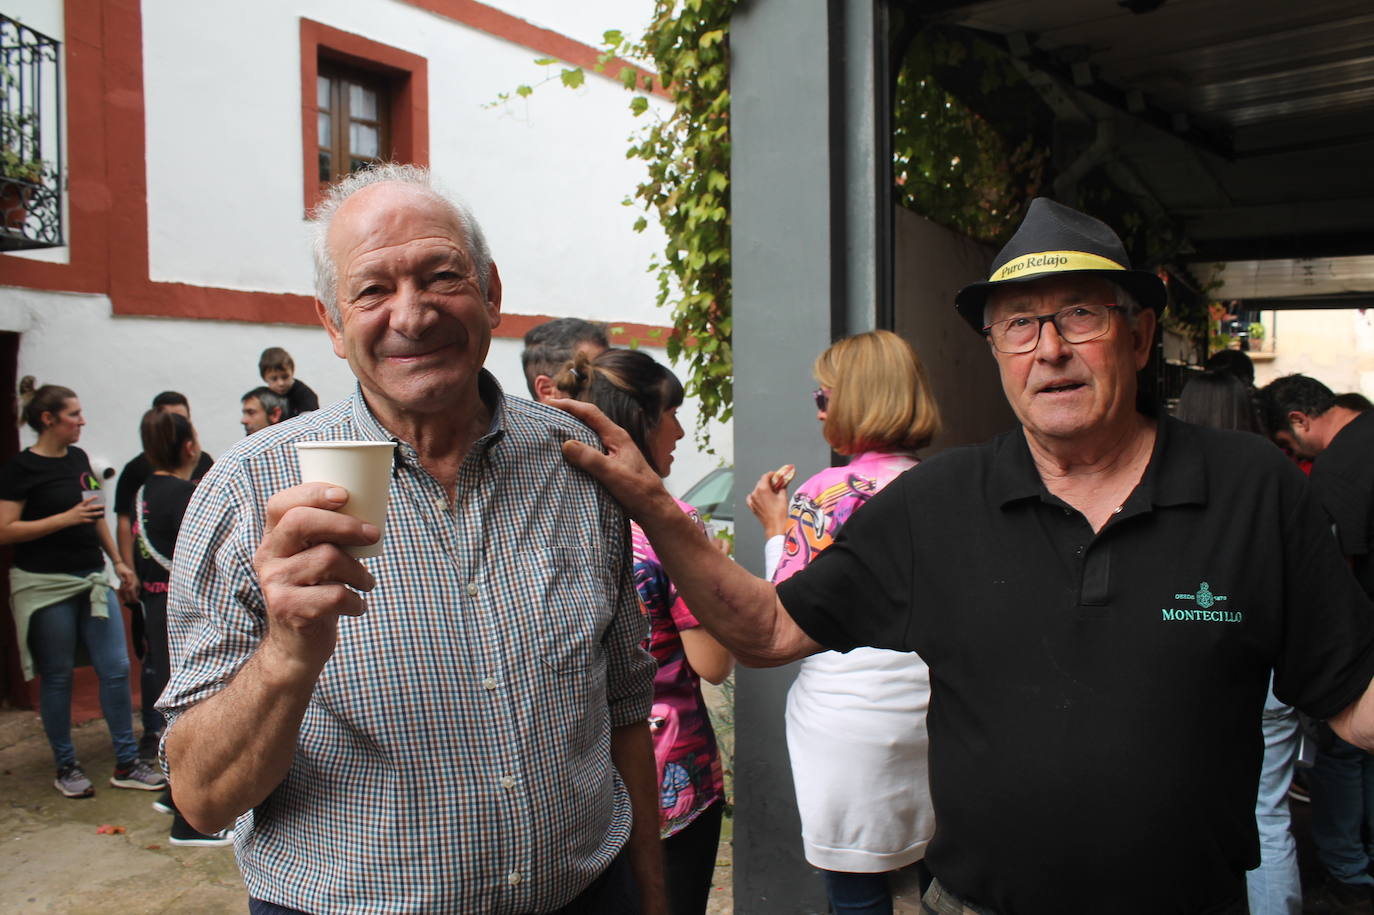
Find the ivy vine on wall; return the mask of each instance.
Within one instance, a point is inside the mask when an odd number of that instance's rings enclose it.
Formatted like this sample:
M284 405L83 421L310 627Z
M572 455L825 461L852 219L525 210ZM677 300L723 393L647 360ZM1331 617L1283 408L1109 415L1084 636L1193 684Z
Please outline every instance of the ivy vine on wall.
M634 115L647 120L631 140L626 156L643 161L647 174L624 203L654 213L668 241L648 267L657 279L657 304L670 310L673 330L664 344L671 360L686 367L685 389L700 402L697 435L708 446L707 422L730 420L733 403L729 186L730 174L729 21L740 0L656 0L652 22L639 39L616 30L604 32L598 71L614 61L635 60L650 64L673 108L664 114L648 101L655 85L633 66L620 69L620 81L633 95L629 104ZM534 62L551 70L539 84L517 86L513 95L526 98L544 83L558 82L571 89L582 85L586 74L578 67L552 68L561 62L548 57ZM642 215L633 223L636 232L647 228L648 219ZM511 94L502 94L496 104L508 102Z

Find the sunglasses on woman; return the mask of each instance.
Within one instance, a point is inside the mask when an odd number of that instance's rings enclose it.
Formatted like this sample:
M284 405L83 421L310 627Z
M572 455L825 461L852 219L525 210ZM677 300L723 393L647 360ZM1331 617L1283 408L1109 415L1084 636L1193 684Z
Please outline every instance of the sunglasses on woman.
M823 388L817 388L812 395L817 409L821 411L826 411L828 407L829 392Z

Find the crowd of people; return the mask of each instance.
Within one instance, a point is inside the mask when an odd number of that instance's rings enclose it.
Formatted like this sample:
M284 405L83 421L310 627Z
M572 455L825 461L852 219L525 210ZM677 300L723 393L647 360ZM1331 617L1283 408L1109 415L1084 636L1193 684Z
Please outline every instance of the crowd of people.
M824 440L845 460L790 489L792 465L762 475L746 501L766 533L765 578L751 576L664 485L680 438L681 381L644 351L611 347L604 327L574 318L551 320L527 333L522 361L531 400L508 395L484 365L502 305L502 280L477 220L418 167L385 165L335 184L314 217L317 294L325 331L359 383L352 395L322 408L283 349L266 349L242 408L246 436L217 464L201 451L185 397L164 391L141 420L142 453L123 469L116 491L117 536L111 536L79 438L84 419L75 392L49 384L30 392L23 413L39 440L0 470L0 542L16 544L11 594L27 671L40 677L41 714L65 797L94 792L70 742L71 668L90 659L115 752L112 786L157 791L175 845L235 845L253 912L704 913L726 804L721 757L700 682L721 683L735 666L802 662L786 703L786 733L805 850L835 913L892 913L891 872L915 867L928 914L1368 911L1374 871L1374 604L1374 410L1301 375L1255 390L1249 363L1226 352L1188 383L1173 413L1136 395L1167 293L1153 272L1133 269L1115 233L1088 215L1038 199L986 279L960 290L957 310L987 342L1019 427L987 443L920 457L941 430L940 410L916 349L881 330L839 340L815 359L815 412ZM384 550L362 561L343 549L377 542L380 529L343 512L347 491L301 479L294 442L395 442ZM1312 835L1328 879L1303 900L1286 805L1302 743L1311 742ZM143 740L135 740L121 599L138 612Z

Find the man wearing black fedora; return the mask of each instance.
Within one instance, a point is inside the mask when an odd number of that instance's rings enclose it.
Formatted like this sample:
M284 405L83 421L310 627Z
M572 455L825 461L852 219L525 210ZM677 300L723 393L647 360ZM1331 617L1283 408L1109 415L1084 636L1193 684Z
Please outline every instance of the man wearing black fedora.
M924 899L925 911L941 913L1245 913L1245 872L1259 862L1254 812L1262 748L1260 721L1271 669L1277 695L1361 746L1374 747L1374 610L1348 571L1301 475L1264 439L1192 426L1138 409L1136 376L1147 360L1167 291L1154 273L1132 269L1117 235L1097 219L1041 198L997 258L988 279L960 291L957 310L986 339L1020 428L982 444L943 452L892 483L853 517L834 545L801 573L774 588L690 538L682 515L624 434L587 404L565 405L602 435L607 454L570 442L565 457L599 478L647 532L674 582L705 626L747 665L780 665L821 650L865 646L920 652L931 668L930 779L938 826L925 860L937 879Z

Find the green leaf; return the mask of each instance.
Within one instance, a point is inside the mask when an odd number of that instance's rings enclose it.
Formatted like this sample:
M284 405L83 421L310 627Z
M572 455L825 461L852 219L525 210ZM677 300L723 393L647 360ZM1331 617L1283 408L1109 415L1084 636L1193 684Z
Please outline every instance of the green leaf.
M648 109L649 105L648 99L643 96L635 96L631 102L630 107L635 116L641 115Z
M523 98L528 97L532 94L533 90L531 86L527 85L519 85L515 91L517 95Z
M549 57L543 57L534 60L534 63L539 66L547 66L559 63L560 62L557 58Z
M567 68L561 71L560 75L560 79L563 85L568 88L577 88L583 85L585 81L585 73L581 67L576 68Z

